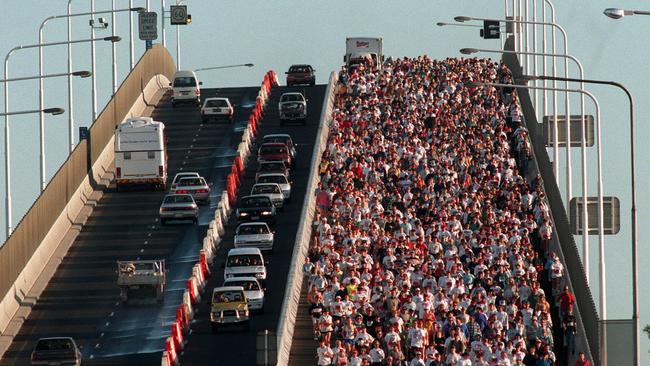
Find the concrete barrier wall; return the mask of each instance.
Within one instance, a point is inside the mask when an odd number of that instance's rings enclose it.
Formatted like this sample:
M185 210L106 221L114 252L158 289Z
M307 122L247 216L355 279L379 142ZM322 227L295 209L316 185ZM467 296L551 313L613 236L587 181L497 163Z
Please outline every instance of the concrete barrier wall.
M594 365L599 365L599 316L589 287L586 278L580 255L569 226L569 221L564 207L559 189L555 181L551 163L546 150L545 140L528 91L521 89L517 91L534 151L534 160L530 169L534 171L533 176L541 173L544 183L544 189L551 211L554 231L550 249L557 253L566 270L565 282L576 297L576 307L575 315L577 320L578 330L576 340L576 348L580 351L584 351L588 358L592 360ZM522 73L521 66L516 56L507 53L503 58L504 63L511 69L514 78L520 77ZM513 49L512 38L508 38L504 48L509 50Z
M297 232L285 290L285 296L282 307L280 320L277 331L277 347L278 357L277 366L283 366L288 365L295 324L300 298L303 279L302 266L308 253L313 219L315 211L315 204L316 198L315 193L320 177L318 168L321 156L326 147L329 131L334 99L334 93L338 80L338 74L332 71L324 99L324 104L320 120L320 124L311 161L311 170L307 184L306 195Z
M96 185L109 170L113 161L113 147L112 140L114 127L126 117L142 113L153 96L167 86L175 71L174 63L168 51L159 45L145 53L102 112L90 128L91 135L90 148L88 141L81 141L65 162L59 169L43 192L24 216L12 234L0 249L0 292L2 299L0 306L0 331L3 336L16 311L25 303L33 303L36 299L25 299L38 279L42 283L45 279L39 277L50 261L72 227L76 225L80 227L84 223L75 221L84 208L93 203L89 201ZM64 252L57 254L62 256L68 251L66 247Z

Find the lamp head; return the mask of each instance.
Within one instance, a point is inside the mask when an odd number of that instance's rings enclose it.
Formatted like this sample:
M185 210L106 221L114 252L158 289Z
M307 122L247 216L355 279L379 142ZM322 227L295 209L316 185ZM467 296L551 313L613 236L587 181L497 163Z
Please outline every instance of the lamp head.
M107 36L109 37L104 37L103 40L108 41L114 42L118 42L121 41L121 37L119 36Z
M42 110L44 111L42 112L54 115L59 115L64 113L66 111L62 108L47 108Z
M604 16L605 15L613 19L620 19L624 17L626 15L632 15L630 14L626 14L626 13L623 9L613 8L608 8L603 11Z
M447 25L447 23L441 22L437 22L436 25L441 27Z
M89 71L83 70L85 71L77 71L72 73L73 76L78 76L82 78L86 78L92 76L92 73Z
M461 50L460 48L460 53L467 55L468 55L479 52L479 50L475 48L462 48Z
M464 22L472 20L472 18L465 16L458 16L453 19L457 22Z
M252 63L247 63L245 64L244 65L244 66L248 67L252 67L255 65Z
M144 7L133 7L129 9L131 10L130 11L141 13L141 12L145 12L146 10L146 8Z

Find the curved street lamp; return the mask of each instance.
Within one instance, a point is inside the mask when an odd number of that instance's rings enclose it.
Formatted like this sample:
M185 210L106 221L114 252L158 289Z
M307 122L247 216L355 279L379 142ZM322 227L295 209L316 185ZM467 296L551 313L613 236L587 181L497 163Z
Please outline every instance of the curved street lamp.
M639 15L650 15L650 11L634 10L630 10L615 8L608 8L603 11L603 14L610 18L615 19L620 19L626 16Z
M10 154L9 118L13 114L8 114L9 102L9 86L8 82L4 82L4 107L5 113L1 116L4 116L5 122L4 130L5 130L5 171L6 211L7 238L12 230L12 220L11 216L12 210L11 197L10 166L9 162ZM96 41L106 41L117 42L122 38L114 37L94 38L70 41L70 42L65 41L57 42L17 46L8 51L5 57L4 64L4 80L9 79L9 59L12 54L18 50L34 48L46 46L63 45L74 43L82 43L89 42L92 44ZM44 154L44 127L40 126L40 141L41 151L40 155L41 163L41 182L45 181ZM39 184L42 193L44 187L43 184ZM40 108L38 114L44 108Z

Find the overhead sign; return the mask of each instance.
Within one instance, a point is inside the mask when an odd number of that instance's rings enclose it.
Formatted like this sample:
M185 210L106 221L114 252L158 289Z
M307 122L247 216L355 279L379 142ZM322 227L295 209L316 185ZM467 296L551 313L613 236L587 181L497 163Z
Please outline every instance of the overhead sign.
M582 147L582 115L571 115L569 120L570 134L571 138L570 143L571 147ZM553 147L554 145L555 116L543 116L543 130L547 147ZM585 115L585 137L586 147L590 147L594 146L594 115ZM558 147L566 147L566 119L564 115L557 115Z
M139 40L154 40L158 38L157 31L157 12L142 12L138 14L139 28Z
M171 19L171 25L184 25L188 24L188 20L187 5L173 5L170 7Z
M620 200L616 197L606 195L603 199L603 231L605 235L614 235L618 233L620 229ZM583 209L584 211L583 197L575 197L570 200L570 209L569 213L572 233L575 235L582 235L584 229L583 220ZM598 197L588 196L587 201L588 227L588 234L596 236L599 232Z
M480 36L484 38L485 39L499 39L500 37L500 22L498 21L493 21L488 20L484 21L483 29L480 30Z

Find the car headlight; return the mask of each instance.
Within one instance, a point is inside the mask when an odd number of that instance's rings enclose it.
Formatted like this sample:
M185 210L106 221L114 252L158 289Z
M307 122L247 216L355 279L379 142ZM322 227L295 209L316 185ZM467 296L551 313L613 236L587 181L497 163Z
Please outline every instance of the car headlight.
M243 217L248 216L248 213L246 212L239 212L238 210L238 216L242 216Z
M235 276L232 274L228 274L227 273L226 278L231 278Z
M256 278L260 279L264 278L264 273L256 273L255 276Z
M270 211L264 211L260 213L262 214L261 215L267 216L272 214L272 212Z

